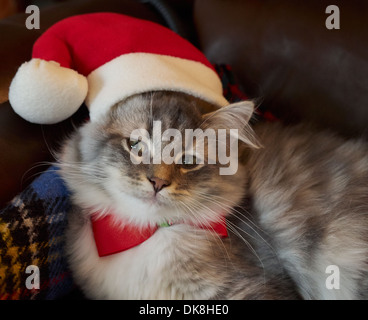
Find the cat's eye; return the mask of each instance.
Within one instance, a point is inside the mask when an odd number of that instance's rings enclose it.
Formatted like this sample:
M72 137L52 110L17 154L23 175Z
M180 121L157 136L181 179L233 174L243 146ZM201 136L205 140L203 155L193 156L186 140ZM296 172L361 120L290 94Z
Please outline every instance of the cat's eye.
M129 148L133 149L137 149L139 147L140 141L141 140L127 139L127 141Z
M127 144L127 145L131 152L134 152L138 157L142 157L144 152L146 151L146 146L143 141L137 139L133 139L129 138L126 140Z
M181 163L182 168L187 169L192 169L198 166L198 161L196 157L194 156L189 157L184 155L182 158L182 165Z

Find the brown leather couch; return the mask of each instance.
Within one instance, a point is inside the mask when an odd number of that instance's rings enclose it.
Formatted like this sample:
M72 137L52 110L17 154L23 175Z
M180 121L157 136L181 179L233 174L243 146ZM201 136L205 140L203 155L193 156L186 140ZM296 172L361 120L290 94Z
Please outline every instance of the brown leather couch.
M366 136L368 117L368 30L367 26L368 4L365 0L337 0L332 2L340 8L340 29L328 30L324 24L328 16L325 11L332 1L316 0L303 1L287 0L173 0L167 1L109 0L78 0L55 4L41 10L41 30L28 30L25 26L26 14L20 13L0 21L0 208L30 183L37 172L44 170L47 166L36 166L41 161L52 161L51 150L55 150L62 140L82 118L83 110L61 124L44 126L27 123L13 112L7 100L9 84L20 64L31 57L32 44L42 32L55 22L65 17L88 12L107 11L119 12L155 21L170 26L201 48L212 62L230 64L248 96L259 102L261 108L268 108L285 122L309 121L320 127L329 129L346 136Z

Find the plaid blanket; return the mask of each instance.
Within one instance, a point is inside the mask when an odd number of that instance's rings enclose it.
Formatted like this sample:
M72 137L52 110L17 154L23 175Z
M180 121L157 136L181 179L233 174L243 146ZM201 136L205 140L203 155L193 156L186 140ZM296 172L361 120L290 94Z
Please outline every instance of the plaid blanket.
M58 173L57 167L50 167L46 172L42 174L18 196L13 199L11 203L0 212L0 299L57 299L72 290L73 284L71 276L68 270L63 250L64 241L63 236L66 225L66 214L70 206L68 191ZM39 289L29 289L30 285L26 286L26 280L34 275L26 273L27 266L36 266L39 270Z
M59 299L71 292L74 286L70 271L68 269L64 251L64 233L67 223L66 216L70 206L69 193L58 173L57 166L52 166L31 183L22 193L17 196L4 208L0 212L0 300L29 299ZM230 67L226 65L216 65L215 67L223 83L224 95L229 102L236 102L247 98L237 83ZM35 266L39 273L39 278L35 278L35 274L29 271L28 266Z

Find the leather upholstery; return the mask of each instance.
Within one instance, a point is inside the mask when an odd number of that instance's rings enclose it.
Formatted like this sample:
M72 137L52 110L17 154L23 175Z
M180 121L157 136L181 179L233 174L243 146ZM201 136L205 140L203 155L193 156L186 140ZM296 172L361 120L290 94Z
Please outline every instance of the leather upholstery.
M359 135L367 133L368 111L368 43L365 39L368 35L367 22L368 2L359 0L345 1L335 1L340 10L340 30L328 30L324 24L329 14L325 13L326 7L333 3L323 0L298 1L286 0L271 1L215 0L200 0L195 2L194 12L199 41L204 52L211 61L219 63L225 62L230 64L250 97L255 98L274 113L289 121L307 120L324 128L330 128L345 135Z
M186 37L199 46L213 63L226 63L231 65L246 93L260 103L262 107L270 109L287 122L306 120L324 128L328 128L344 135L366 135L368 120L368 49L366 21L368 9L368 3L364 0L335 1L340 8L341 26L340 30L329 30L324 26L327 15L324 10L332 2L324 0L295 1L291 0L266 1L262 0L171 0L165 2L172 5L174 11L182 20L180 25L186 27ZM20 63L30 59L32 44L43 31L55 22L70 15L100 11L120 12L162 23L166 23L153 6L136 0L77 0L53 5L41 11L41 30L29 30L25 28L26 14L19 14L0 21L0 183L0 206L2 206L31 182L34 174L47 168L41 166L25 173L39 162L53 160L49 150L54 150L62 140L83 118L86 113L82 110L70 119L54 126L41 126L28 123L15 114L7 101L8 86Z

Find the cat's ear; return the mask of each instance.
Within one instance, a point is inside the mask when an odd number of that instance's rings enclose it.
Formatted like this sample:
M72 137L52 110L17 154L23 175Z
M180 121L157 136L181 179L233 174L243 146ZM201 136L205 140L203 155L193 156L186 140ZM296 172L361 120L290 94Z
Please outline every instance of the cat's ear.
M241 101L221 108L213 112L203 115L203 122L201 126L204 129L208 128L219 129L229 129L231 133L231 129L237 129L238 139L242 141L248 145L254 148L259 148L260 145L254 135L253 131L249 125L249 120L251 119L254 109L254 103L251 101Z

